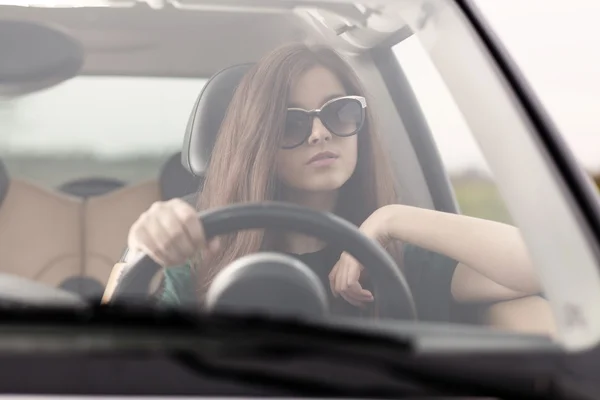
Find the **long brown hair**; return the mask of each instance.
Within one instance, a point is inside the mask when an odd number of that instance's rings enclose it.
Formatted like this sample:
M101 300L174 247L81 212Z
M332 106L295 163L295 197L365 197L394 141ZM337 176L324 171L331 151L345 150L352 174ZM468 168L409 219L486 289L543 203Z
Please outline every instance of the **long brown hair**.
M306 72L315 66L322 66L333 72L343 85L348 95L366 96L359 79L349 65L334 51L326 46L310 47L303 44L289 44L274 50L253 66L240 83L233 97L219 132L208 169L203 189L199 197L198 209L210 209L238 203L278 200L278 184L274 167L281 137L284 132L287 104L291 87ZM363 129L358 135L358 156L356 168L350 179L343 185L336 210L336 214L358 226L373 212L382 206L397 202L393 173L379 136L374 128L372 116L367 105L366 120ZM197 257L195 261L200 280L200 295L203 295L217 273L226 265L239 257L262 250L274 250L264 231L241 231L221 239L220 252L212 257ZM398 260L399 252L393 255Z

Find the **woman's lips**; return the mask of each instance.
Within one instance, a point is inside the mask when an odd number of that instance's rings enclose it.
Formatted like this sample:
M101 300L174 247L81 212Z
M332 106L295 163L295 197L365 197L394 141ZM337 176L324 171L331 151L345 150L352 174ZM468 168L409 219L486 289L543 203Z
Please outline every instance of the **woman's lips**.
M328 166L334 163L339 157L338 155L334 153L329 151L324 151L326 152L321 152L317 154L310 159L307 164L313 166Z

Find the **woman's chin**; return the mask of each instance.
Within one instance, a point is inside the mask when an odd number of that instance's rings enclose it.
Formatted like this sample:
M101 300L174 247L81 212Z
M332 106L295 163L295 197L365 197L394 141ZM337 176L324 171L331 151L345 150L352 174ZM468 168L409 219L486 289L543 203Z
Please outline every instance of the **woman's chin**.
M308 194L312 193L316 194L319 193L336 192L347 182L350 177L345 173L339 173L339 171L332 171L332 173L320 174L308 174L301 177L301 179L296 179L293 181L283 181L284 185L292 196L302 193Z
M302 190L309 192L321 193L326 192L331 192L339 190L346 181L342 179L335 179L335 176L328 179L323 179L320 177L317 179L315 179L302 185Z

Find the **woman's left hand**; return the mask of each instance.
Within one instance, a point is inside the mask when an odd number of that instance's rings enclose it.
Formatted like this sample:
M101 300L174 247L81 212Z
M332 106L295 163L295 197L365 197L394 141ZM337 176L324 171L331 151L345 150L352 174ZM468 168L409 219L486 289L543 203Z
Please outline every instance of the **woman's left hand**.
M329 274L330 287L335 297L342 296L346 301L355 306L362 306L367 302L372 302L374 298L372 293L361 286L360 281L361 274L364 268L357 260L348 253L344 252ZM376 241L385 246L389 240L388 229L389 214L386 207L382 207L369 216L360 227L359 230L366 236Z

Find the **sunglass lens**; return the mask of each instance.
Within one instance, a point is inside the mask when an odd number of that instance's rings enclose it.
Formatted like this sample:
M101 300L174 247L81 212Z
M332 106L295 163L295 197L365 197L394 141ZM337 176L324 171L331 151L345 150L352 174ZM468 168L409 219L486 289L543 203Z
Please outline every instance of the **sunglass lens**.
M282 147L289 148L297 146L303 143L307 136L307 134L310 130L311 117L307 113L300 110L288 110L286 118L285 132L283 139Z
M364 117L364 111L360 102L355 99L342 98L329 104L323 108L321 115L323 122L332 133L339 136L347 136L355 134L362 125Z

